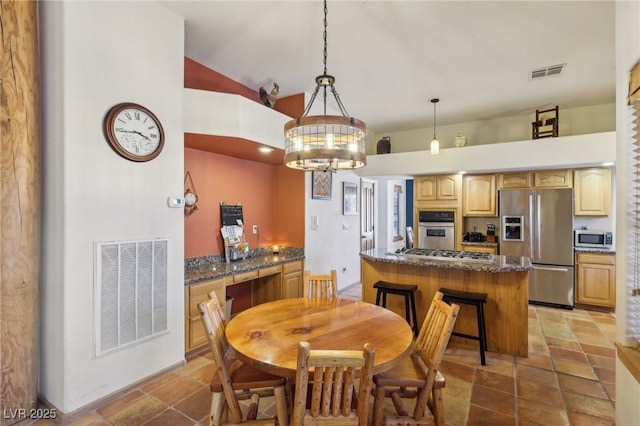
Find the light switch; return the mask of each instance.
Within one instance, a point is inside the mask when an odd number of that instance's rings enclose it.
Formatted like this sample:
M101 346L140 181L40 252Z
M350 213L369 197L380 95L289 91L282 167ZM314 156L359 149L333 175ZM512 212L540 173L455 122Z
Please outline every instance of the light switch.
M319 216L311 216L311 228L312 230L316 230L319 229Z

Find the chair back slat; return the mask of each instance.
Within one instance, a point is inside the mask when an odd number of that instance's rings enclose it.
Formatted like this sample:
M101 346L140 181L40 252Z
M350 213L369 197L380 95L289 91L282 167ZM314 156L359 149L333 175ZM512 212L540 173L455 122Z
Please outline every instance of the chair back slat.
M213 355L215 366L221 382L231 420L236 423L242 422L242 414L239 403L231 384L232 383L229 369L231 360L227 350L228 346L224 332L224 315L220 315L221 309L217 299L215 296L207 302L200 303L199 307L201 314L201 318L207 334L209 345Z
M375 350L371 344L365 344L364 351L318 350L310 350L309 342L301 342L299 347L296 383L295 398L291 424L297 426L308 424L314 424L323 419L333 425L367 425L372 385L373 368L375 357ZM308 380L312 375L313 383L310 388L311 394L309 399L307 393L309 389ZM357 394L357 409L353 409L353 396ZM306 407L306 400L310 399L310 408ZM356 382L359 377L359 385L356 393Z
M304 274L304 289L303 287L304 296L310 298L338 298L337 281L337 274L336 270L331 270L330 274L313 274L309 271L305 269Z
M431 303L426 317L415 344L415 349L412 355L422 369L426 379L426 384L425 389L432 389L435 380L437 372L450 338L459 310L459 305L455 304L450 305L442 300L443 296L441 292L437 291Z

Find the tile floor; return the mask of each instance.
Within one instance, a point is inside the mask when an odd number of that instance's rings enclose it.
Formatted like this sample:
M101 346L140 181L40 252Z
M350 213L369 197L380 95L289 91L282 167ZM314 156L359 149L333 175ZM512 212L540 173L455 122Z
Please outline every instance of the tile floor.
M451 425L614 425L614 407L615 349L611 342L615 335L615 317L611 314L576 309L572 311L529 305L529 358L522 358L487 352L487 366L480 365L478 352L474 347L451 344L447 350L441 368L447 382L444 392L446 420ZM77 426L161 426L206 425L210 399L207 383L213 371L212 359L208 352L189 358L185 367L138 388L117 400L103 406L70 424ZM341 292L342 297L360 299L360 288L356 285ZM52 421L38 421L37 426L53 425Z

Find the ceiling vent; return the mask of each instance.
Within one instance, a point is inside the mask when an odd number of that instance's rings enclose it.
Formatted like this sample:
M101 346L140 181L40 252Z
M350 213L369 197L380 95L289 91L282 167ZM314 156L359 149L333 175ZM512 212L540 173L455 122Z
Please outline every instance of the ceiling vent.
M538 79L555 76L561 76L567 64L558 64L560 65L555 65L531 71L530 75L530 79L533 80Z

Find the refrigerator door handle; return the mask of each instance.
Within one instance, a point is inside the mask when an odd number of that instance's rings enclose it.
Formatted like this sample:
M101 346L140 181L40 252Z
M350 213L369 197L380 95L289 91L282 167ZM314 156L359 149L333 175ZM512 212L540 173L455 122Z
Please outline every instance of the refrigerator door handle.
M562 272L569 272L569 270L568 268L556 267L552 268L546 267L535 266L535 269L540 270L549 271L553 271L553 272L557 271Z
M526 225L528 229L528 234L526 237L529 241L530 248L529 252L531 258L534 258L534 238L532 238L533 234L533 210L534 206L533 199L533 194L529 194L529 213L528 217L529 221Z
M542 215L541 210L542 201L541 196L538 192L537 196L536 215L536 234L538 239L542 235L541 230L541 219ZM541 245L539 241L536 248L536 259L540 259L541 255Z

